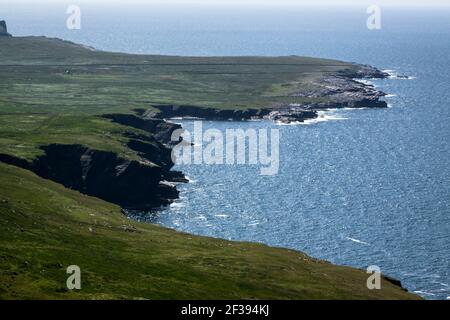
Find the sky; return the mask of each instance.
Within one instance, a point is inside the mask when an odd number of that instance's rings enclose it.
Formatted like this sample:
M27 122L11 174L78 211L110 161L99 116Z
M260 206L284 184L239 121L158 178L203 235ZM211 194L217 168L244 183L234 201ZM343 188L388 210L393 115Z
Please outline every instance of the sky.
M207 6L216 5L251 6L277 6L310 5L343 6L355 5L360 6L368 6L374 4L381 6L450 6L450 0L1 0L1 2L6 3L12 6L16 5L32 3L34 5L40 4L63 3L79 5L86 4L94 4L109 5L113 4L132 5L142 4L151 5L209 5Z

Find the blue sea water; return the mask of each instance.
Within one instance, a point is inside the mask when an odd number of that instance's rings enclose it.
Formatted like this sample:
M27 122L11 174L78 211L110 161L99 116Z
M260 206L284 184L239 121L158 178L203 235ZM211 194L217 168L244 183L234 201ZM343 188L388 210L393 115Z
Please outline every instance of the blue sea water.
M186 55L304 55L333 58L364 63L410 76L410 79L393 79L372 81L375 85L392 96L386 98L391 108L380 110L342 110L328 112L329 121L299 125L281 126L268 122L204 122L204 128L277 128L281 131L279 175L261 177L258 166L219 166L197 165L177 167L191 178L191 183L180 186L181 200L151 217L150 221L192 233L229 239L255 241L299 250L334 263L364 268L370 265L378 265L382 272L397 278L409 289L428 299L450 299L450 9L416 9L382 8L382 30L371 31L366 28L366 8L341 9L331 8L230 8L82 7L82 30L68 30L65 26L65 6L50 7L0 6L0 18L7 20L10 32L17 35L45 35L65 38L101 49L138 53L152 53Z

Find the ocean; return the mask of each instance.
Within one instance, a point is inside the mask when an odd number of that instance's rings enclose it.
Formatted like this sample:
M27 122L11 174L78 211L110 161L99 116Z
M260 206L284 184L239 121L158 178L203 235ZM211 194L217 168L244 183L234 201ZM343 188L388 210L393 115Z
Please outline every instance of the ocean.
M368 30L366 8L318 8L148 7L82 6L81 30L66 29L66 7L60 4L50 7L10 5L0 5L0 19L6 19L11 33L15 35L45 35L67 39L100 49L125 52L182 55L303 55L338 59L373 65L392 74L391 79L371 81L380 89L389 94L386 98L390 109L329 110L321 120L297 125L278 125L267 121L235 122L203 122L204 127L224 130L228 128L276 128L280 130L280 172L273 176L260 176L258 166L238 165L234 166L188 165L175 167L186 173L192 182L179 186L182 197L171 206L142 219L182 231L234 240L254 241L303 251L312 256L338 264L364 268L371 265L378 265L382 272L399 279L406 288L428 299L450 299L450 9L402 8L382 8L381 30ZM193 124L189 121L181 121L188 128ZM394 75L407 75L409 79L401 79Z

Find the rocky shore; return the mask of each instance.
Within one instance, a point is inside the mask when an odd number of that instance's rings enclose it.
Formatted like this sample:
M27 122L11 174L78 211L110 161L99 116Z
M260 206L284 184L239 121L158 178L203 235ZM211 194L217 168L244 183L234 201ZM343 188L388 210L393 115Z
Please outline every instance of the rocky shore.
M387 102L380 100L386 94L374 88L374 86L360 81L366 79L386 79L390 75L368 65L355 64L355 70L329 74L318 79L311 90L303 90L299 92L293 92L288 96L296 98L325 98L323 102L311 103L279 104L275 106L257 109L219 109L200 107L189 105L151 104L159 111L147 111L143 109L135 110L142 116L153 119L170 119L174 118L199 119L222 121L230 120L237 121L264 119L285 123L300 122L318 117L317 111L329 109L348 108L387 108Z

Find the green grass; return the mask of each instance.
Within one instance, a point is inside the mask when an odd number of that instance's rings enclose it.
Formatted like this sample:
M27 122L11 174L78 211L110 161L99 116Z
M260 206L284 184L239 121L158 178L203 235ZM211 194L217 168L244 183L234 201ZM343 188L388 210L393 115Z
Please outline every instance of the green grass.
M0 114L0 141L1 153L7 153L22 158L30 160L43 153L39 146L53 143L62 144L82 144L98 150L111 151L120 154L124 157L131 159L137 159L137 154L126 146L128 140L124 135L128 132L138 133L142 135L148 135L147 133L140 130L115 124L105 119L96 116L53 114Z
M366 285L367 274L363 271L334 265L313 259L301 253L290 250L271 248L264 245L229 241L195 236L178 232L153 225L134 222L122 215L119 207L65 188L60 185L36 176L28 171L8 165L0 164L0 282L0 299L213 299L411 299L416 297L383 280L381 290L367 290ZM80 266L82 274L82 290L66 290L66 267L74 264Z

